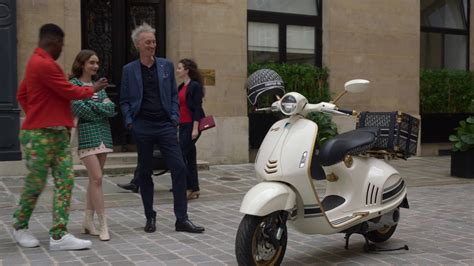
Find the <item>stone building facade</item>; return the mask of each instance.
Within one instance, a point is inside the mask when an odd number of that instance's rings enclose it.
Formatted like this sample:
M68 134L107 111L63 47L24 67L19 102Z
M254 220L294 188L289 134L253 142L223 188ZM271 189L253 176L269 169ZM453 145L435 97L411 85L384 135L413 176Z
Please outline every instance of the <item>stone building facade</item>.
M343 98L340 104L354 109L386 111L391 110L401 110L415 115L419 114L420 26L420 0L324 0L315 2L322 3L322 50L321 58L322 64L330 69L329 81L331 92L336 93L342 90L345 81L355 78L364 78L372 81L371 91ZM176 63L180 58L189 57L194 58L202 69L209 70L213 81L206 86L205 111L215 117L217 127L204 133L198 143L198 158L213 163L241 163L248 162L248 125L246 92L244 87L247 75L247 25L248 1L220 0L165 0L166 27L163 31L166 37L166 57ZM81 16L81 0L22 0L17 2L17 27L18 81L23 78L26 63L37 43L38 29L42 24L52 22L62 27L66 34L64 50L58 62L68 73L75 56L82 47L84 20ZM469 60L470 70L474 69L474 13L472 3L470 9L470 39ZM149 0L128 0L125 2L154 2Z

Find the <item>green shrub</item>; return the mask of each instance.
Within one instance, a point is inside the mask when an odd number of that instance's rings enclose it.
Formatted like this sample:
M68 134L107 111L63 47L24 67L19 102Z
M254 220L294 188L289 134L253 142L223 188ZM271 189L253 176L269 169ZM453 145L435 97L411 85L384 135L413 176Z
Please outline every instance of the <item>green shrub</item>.
M420 78L420 96L421 112L422 114L431 113L474 113L474 72L455 70L422 70Z
M456 130L456 134L454 135L450 135L449 138L450 141L453 142L453 150L456 151L465 151L474 149L474 116L469 116L465 121L461 121L459 126Z
M318 150L325 142L338 134L337 130L337 126L332 120L332 116L329 114L316 112L308 115L307 118L315 122L318 126L317 145Z

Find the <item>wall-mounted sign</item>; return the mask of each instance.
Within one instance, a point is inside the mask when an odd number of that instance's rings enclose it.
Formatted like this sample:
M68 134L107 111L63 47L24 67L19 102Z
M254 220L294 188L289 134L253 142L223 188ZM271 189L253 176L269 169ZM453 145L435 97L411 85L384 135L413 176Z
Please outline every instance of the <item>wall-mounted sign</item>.
M203 81L204 85L213 86L215 86L215 70L213 69L200 69L201 74L203 78Z

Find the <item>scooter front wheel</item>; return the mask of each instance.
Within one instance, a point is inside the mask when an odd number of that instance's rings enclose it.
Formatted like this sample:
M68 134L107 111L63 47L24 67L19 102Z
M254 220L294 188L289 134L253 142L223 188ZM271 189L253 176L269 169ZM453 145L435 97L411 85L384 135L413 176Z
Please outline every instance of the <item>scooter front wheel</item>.
M239 226L236 238L235 249L237 261L239 265L280 265L286 251L287 239L287 229L286 224L281 224L278 213L274 213L263 217L248 215L244 216Z

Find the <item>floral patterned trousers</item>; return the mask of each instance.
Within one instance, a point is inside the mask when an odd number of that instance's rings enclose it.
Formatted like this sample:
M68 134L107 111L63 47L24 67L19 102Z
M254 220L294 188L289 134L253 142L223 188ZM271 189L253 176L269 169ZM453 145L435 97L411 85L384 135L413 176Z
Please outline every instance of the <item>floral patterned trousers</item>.
M28 228L29 221L38 199L46 184L47 180L48 171L51 167L54 183L53 212L53 223L49 233L54 239L58 239L67 233L67 225L69 217L69 211L72 191L74 183L74 177L72 165L72 160L70 147L69 134L66 129L47 129L21 130L20 135L20 141L23 146L26 165L29 172L25 179L24 188L22 192L19 204L19 208L14 214L14 224L13 226L16 230Z

